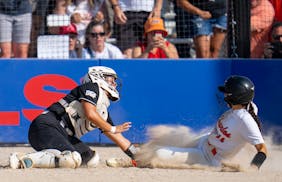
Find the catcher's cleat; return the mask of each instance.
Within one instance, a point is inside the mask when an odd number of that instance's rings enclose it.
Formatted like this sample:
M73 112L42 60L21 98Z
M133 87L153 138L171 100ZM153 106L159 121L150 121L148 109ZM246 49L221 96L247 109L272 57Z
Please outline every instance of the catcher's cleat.
M11 153L9 159L9 164L12 169L18 169L23 168L20 158L23 154L22 154L15 152L13 153Z
M136 167L137 165L135 166L132 160L131 159L115 158L111 158L106 160L106 165L110 167L125 167L123 168L130 167Z

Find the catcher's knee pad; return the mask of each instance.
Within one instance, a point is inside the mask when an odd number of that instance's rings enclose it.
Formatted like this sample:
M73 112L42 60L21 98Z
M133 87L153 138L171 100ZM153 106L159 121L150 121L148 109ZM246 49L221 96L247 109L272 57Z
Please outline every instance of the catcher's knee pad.
M97 166L99 163L100 158L98 153L96 151L92 151L94 152L94 156L87 162L87 167L92 168L98 167Z
M67 151L63 151L59 157L57 158L59 158L58 163L59 167L68 168L76 168L80 166L82 161L81 155L78 152L74 151L75 152Z

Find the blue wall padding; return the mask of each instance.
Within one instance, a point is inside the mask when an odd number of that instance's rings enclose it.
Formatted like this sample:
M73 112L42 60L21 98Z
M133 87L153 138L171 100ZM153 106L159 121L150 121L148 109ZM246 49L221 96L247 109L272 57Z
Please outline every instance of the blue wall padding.
M1 83L0 94L0 116L4 116L0 120L0 143L28 143L27 135L30 122L23 113L30 109L42 110L46 108L43 103L52 102L59 94L64 95L75 85L79 84L81 77L86 73L89 66L102 65L111 67L115 69L122 81L121 93L121 100L110 105L110 113L115 123L120 124L125 121L133 122L132 128L123 134L134 143L141 143L146 141L146 129L151 126L160 124L177 125L185 125L197 130L211 127L219 116L227 109L221 93L217 91L217 86L223 84L225 79L232 74L238 74L250 77L256 85L256 92L255 101L259 108L259 114L262 120L265 131L273 131L274 125L280 135L282 121L278 110L282 100L281 94L282 90L282 60L249 60L245 59L231 60L128 60L29 60L0 60L1 69L0 76ZM87 134L81 140L93 143L112 143L108 139L100 134L99 130ZM10 121L7 117L7 112L17 113L20 117ZM42 92L47 93L44 98L33 101L36 95L40 98ZM42 79L44 81L42 89L37 91ZM35 82L37 86L33 89ZM52 99L48 100L53 95Z

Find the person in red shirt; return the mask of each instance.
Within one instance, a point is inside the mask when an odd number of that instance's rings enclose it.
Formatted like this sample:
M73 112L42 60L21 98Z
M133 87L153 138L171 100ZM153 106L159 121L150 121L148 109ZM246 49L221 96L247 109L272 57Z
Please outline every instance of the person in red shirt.
M269 0L273 6L274 8L275 14L275 18L274 16L275 21L277 21L281 22L282 20L282 0Z
M179 58L178 53L176 47L171 43L164 39L168 34L164 26L163 20L160 18L150 18L146 21L145 26L145 30L144 34L145 38L145 41L141 43L141 42L137 44L137 46L133 49L133 53L132 57L135 58L168 58L177 59Z

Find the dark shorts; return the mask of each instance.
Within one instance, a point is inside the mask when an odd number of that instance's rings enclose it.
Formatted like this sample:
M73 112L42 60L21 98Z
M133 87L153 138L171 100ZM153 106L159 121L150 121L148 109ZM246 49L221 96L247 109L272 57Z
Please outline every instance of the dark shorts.
M117 46L123 51L129 48L131 48L135 46L137 42L139 42L143 39L144 29L144 25L149 15L149 12L142 11L140 12L131 12L128 11L124 12L127 18L127 20L126 24L118 25L120 24L115 24L114 26L115 36L117 40Z
M82 158L82 163L84 164L88 162L92 158L94 154L90 147L74 136L70 136L60 123L56 116L51 112L45 113L47 114L42 114L35 119L30 126L28 136L30 145L36 150L39 151L46 149L56 149L60 151L68 150L72 151L76 151L80 153Z

